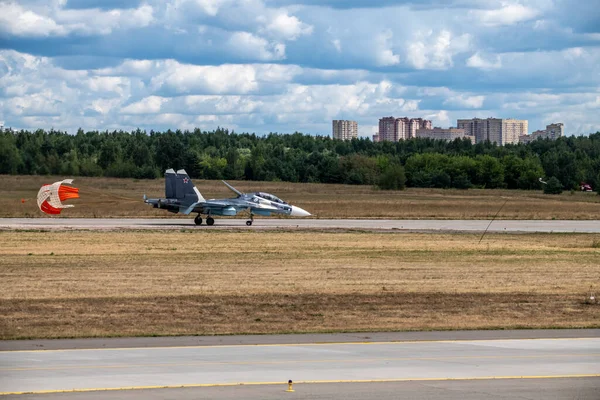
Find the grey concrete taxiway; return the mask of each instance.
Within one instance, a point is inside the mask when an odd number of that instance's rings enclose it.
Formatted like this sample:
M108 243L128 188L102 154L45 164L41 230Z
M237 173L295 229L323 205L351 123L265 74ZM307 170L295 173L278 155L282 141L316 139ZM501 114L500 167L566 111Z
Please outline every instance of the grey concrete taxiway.
M291 378L298 387L312 383L342 384L359 383L383 383L506 380L538 380L565 379L572 384L574 378L600 378L600 338L566 338L562 339L525 339L383 342L202 346L26 351L0 351L0 393L106 390L115 389L201 388L234 385L277 387Z
M492 221L488 220L394 220L372 219L292 219L288 218L274 219L256 219L251 227L246 226L243 219L217 219L214 226L195 226L192 219L173 218L169 219L121 219L117 218L103 219L59 218L0 218L0 229L76 229L99 230L134 229L180 229L184 228L203 229L229 229L233 228L246 229L348 229L417 232L482 232L486 230L490 232L507 232L516 233L520 232L571 233L600 233L600 220L577 221L573 220L496 220Z
M5 399L32 400L170 400L174 399L183 400L279 400L287 398L297 400L363 400L367 399L388 400L522 400L563 400L567 399L586 400L600 400L600 377L586 378L528 379L477 380L445 381L422 381L367 383L338 383L294 385L294 393L285 393L286 385L244 385L221 387L177 388L122 391L118 392L110 391L35 394L9 396Z

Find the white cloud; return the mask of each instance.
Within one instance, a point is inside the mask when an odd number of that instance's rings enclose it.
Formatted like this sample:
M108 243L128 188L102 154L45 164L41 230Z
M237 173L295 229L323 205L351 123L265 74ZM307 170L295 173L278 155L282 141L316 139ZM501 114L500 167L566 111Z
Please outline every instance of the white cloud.
M296 40L299 36L306 35L310 35L313 31L313 27L301 21L295 16L290 16L286 13L281 13L269 19L262 17L258 19L266 23L265 31L274 36L286 40Z
M231 47L232 51L243 57L250 59L256 59L264 61L279 60L285 59L285 44L274 42L269 42L265 39L257 36L249 32L236 32L229 38L228 45Z
M391 30L387 29L381 33L376 37L374 45L375 49L376 64L380 66L387 66L396 65L400 63L400 56L394 53L391 47L391 41L393 38L393 34Z
M162 104L165 100L158 96L149 96L139 101L129 105L122 109L121 113L126 114L156 114L160 113Z
M53 19L46 16L40 15L30 10L27 10L15 3L6 3L0 2L0 30L15 36L32 37L55 36L62 36L68 33L67 29L57 24Z
M202 126L234 126L257 132L302 130L329 134L331 117L355 118L361 126L374 126L382 115L432 116L436 124L447 125L457 117L498 115L528 118L532 129L536 129L550 116L557 120L585 112L586 124L569 119L569 133L591 126L600 127L598 113L600 36L593 31L593 9L567 16L568 2L560 0L497 0L486 2L459 0L461 8L420 7L403 4L359 9L293 5L286 1L256 0L142 0L131 8L107 9L109 2L98 8L68 8L65 0L0 0L0 36L7 47L34 48L48 58L0 49L0 118L13 126L116 129L140 126L150 129Z
M333 39L332 42L333 46L334 46L338 53L340 53L342 52L341 41L338 39Z
M447 111L445 110L440 110L439 112L431 114L429 114L425 116L427 119L431 119L434 126L440 126L444 127L451 126L451 119Z
M86 82L88 87L90 91L95 92L106 92L115 93L119 95L123 95L128 89L129 85L129 81L127 78L110 76L94 76L89 78Z
M258 91L260 82L268 82L276 79L284 74L285 67L281 67L268 65L264 66L257 66L249 64L226 64L218 66L201 66L179 63L173 60L169 60L159 63L161 72L151 79L151 89L157 92L167 92L175 94L246 94Z
M501 57L497 54L494 60L490 60L490 58L481 54L477 52L467 59L466 64L468 67L477 68L485 70L498 69L502 67Z
M482 107L486 96L480 95L476 96L458 95L457 96L453 96L447 99L442 103L445 105L452 105L457 106L463 108L469 108L476 109Z
M539 14L537 10L517 3L511 4L506 2L501 8L489 10L481 10L469 11L475 21L478 21L484 25L491 26L509 25L530 20L534 18Z
M193 3L201 9L205 13L210 16L216 16L220 8L226 1L222 0L194 0Z
M51 116L60 115L60 111L61 101L53 94L51 90L46 89L37 93L16 97L7 102L7 106L9 113L19 116Z
M93 70L98 75L116 75L133 76L146 77L154 75L154 73L159 62L151 60L133 60L125 59L118 67L104 68Z
M85 35L106 35L117 29L126 29L143 27L147 26L154 21L153 8L146 3L135 9L101 11L100 9L63 10L65 9L39 8L40 12L45 10L46 16L24 8L17 4L0 2L0 29L15 36L30 37L64 36L74 33Z
M408 42L407 51L407 62L417 69L447 69L453 66L453 56L466 51L470 48L470 35L465 34L453 37L451 32L447 30L441 30L437 35L431 30L426 32L420 31L416 33L414 39Z
M106 35L118 29L128 29L145 27L149 25L154 21L153 9L150 5L144 4L138 8L134 9L117 10L119 9L104 11L97 9L65 10L60 10L56 15L56 21L68 31L84 35Z

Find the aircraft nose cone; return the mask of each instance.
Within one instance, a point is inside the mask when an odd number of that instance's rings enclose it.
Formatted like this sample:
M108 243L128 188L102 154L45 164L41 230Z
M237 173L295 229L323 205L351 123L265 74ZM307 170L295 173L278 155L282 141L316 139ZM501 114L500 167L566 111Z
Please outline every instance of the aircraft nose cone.
M292 206L291 215L290 213L291 216L300 217L304 217L311 216L311 214L300 207Z

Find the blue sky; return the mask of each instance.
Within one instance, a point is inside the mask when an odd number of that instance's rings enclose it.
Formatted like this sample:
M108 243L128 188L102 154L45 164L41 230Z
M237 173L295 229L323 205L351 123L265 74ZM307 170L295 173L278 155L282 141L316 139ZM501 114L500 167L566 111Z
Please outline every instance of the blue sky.
M0 122L17 129L53 128L75 132L78 128L89 129L213 129L219 126L247 132L298 132L331 135L331 119L357 119L361 137L374 134L380 116L429 117L437 127L455 126L457 118L492 117L529 119L530 132L553 122L564 122L566 134L585 134L600 130L600 0L169 0L0 0Z

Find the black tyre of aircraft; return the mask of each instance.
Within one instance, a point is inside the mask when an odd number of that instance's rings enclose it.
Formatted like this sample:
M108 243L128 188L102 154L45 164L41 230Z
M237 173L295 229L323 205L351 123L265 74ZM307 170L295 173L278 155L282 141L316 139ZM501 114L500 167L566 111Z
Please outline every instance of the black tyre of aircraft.
M207 217L206 221L207 225L211 226L214 225L214 219L211 217Z
M246 221L246 225L249 226L253 225L252 224L252 222L253 221L250 220Z
M200 215L199 215L195 217L194 221L196 225L201 225L202 223L202 219ZM207 222L208 224L208 221Z

